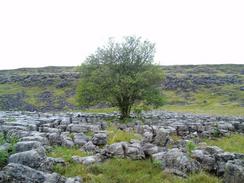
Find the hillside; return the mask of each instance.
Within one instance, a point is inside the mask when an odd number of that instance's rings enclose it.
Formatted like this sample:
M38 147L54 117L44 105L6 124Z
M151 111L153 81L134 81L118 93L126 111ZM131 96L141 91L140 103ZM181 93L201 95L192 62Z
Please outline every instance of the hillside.
M165 105L162 109L173 111L177 111L203 113L229 115L244 115L244 65L188 65L184 66L162 66L165 74L165 79L162 83L162 89L166 99ZM51 111L74 110L79 110L81 107L77 107L75 98L76 86L79 79L79 73L77 67L46 67L42 68L25 68L13 70L0 70L0 110L16 110L39 111Z

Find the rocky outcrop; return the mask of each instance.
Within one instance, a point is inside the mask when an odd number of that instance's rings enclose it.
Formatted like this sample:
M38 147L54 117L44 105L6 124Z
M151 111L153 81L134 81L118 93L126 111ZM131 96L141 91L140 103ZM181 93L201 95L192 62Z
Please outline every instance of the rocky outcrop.
M143 139L118 142L112 144L108 144L108 136L109 132L104 120L119 117L118 113L104 114L74 113L53 113L7 112L0 112L0 132L7 136L17 136L20 140L16 145L16 152L8 158L8 164L0 173L0 182L43 182L81 182L82 180L78 178L66 178L52 172L54 165L66 166L66 162L61 158L55 158L47 157L46 152L51 150L54 145L65 146L68 148L75 147L90 154L84 157L74 156L72 158L73 162L86 165L103 162L110 158L126 158L132 160L138 160L151 159L153 163L159 164L164 171L172 173L182 177L186 177L191 173L203 170L222 177L227 181L234 179L238 183L242 181L243 162L244 154L233 153L225 152L217 146L209 146L199 141L202 137L212 138L215 135L214 130L218 129L219 135L226 136L233 132L243 132L242 126L244 122L244 118L240 117L228 117L174 113L159 111L151 111L142 114L142 119L144 123L137 118L129 124L117 124L117 120L115 119L114 124L119 130L138 132ZM187 146L190 140L194 140L198 147L190 152ZM7 150L11 147L8 142L0 146L0 149ZM16 119L11 122L7 121L10 117ZM176 135L178 139L173 139L172 135ZM88 132L92 132L89 136Z
M225 166L224 182L227 183L243 183L244 181L244 162L243 158L242 160L237 159L239 160L236 160L228 161Z

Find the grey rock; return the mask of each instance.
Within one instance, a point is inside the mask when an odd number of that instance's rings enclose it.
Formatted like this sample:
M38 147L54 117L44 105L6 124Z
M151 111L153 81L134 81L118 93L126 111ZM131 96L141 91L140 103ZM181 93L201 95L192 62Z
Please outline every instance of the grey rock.
M33 135L35 136L27 136L20 139L20 141L37 141L41 143L43 145L48 145L49 143L47 138L45 137L44 137L37 135Z
M180 171L184 173L189 173L196 172L200 170L200 166L199 162L196 161L187 156L187 155L180 150L176 148L172 148L174 149L170 149L167 153L165 153L161 160L162 162L162 168L165 169L163 168L171 169L175 169Z
M36 170L27 166L26 166L19 164L11 163L9 164L3 168L2 173L2 175L0 181L2 183L46 183L65 183L65 178L55 173L49 174L50 173L45 173L41 171Z
M126 156L133 160L138 160L145 159L145 155L141 146L139 143L133 142L135 143L128 144L126 150L125 148L125 152Z
M40 142L36 141L21 141L23 142L18 142L16 145L16 152L21 152L28 151L34 149L43 147L42 146L42 144Z
M109 157L118 157L122 158L126 157L126 155L127 143L125 142L117 142L119 143L115 143L107 146L105 148L107 154L105 154Z
M77 163L79 163L87 165L99 162L103 161L102 160L102 159L100 155L101 154L96 154L98 155L88 156L86 157L72 156L72 160L76 162Z
M164 149L160 147L150 143L147 143L143 144L142 148L145 155L148 156L152 156L150 155L155 154L163 150Z
M82 152L83 151L92 152L96 152L99 148L90 141L86 143L86 144L81 147Z
M209 172L215 172L217 168L217 166L216 162L215 157L210 155L207 151L201 150L194 150L192 153L192 158L196 159L201 165L202 169L203 169Z
M48 132L47 137L49 141L49 144L52 145L61 145L62 144L62 140L60 134L61 133L49 133Z
M107 141L107 134L105 133L96 133L92 138L92 143L95 145L99 145L97 146L102 145L106 145Z
M228 161L225 166L224 181L226 183L243 183L244 181L244 160L230 160L232 161Z
M67 179L65 182L66 183L83 183L83 179L82 178L77 176L78 177L68 178Z
M146 131L143 135L143 141L145 142L149 142L149 143L153 141L153 134L152 133L147 131L147 133Z
M161 128L160 129L156 131L156 136L154 140L154 143L159 146L161 146L165 145L167 139L169 139L169 131L165 129Z
M73 139L71 138L72 136L73 135L68 132L64 132L60 135L61 139L61 145L64 146L69 147L73 147L74 145Z
M79 133L83 132L83 133L88 131L89 129L90 128L86 125L76 124L72 124L68 125L68 126L67 130L71 132Z
M30 167L33 168L37 169L41 167L42 163L44 162L46 158L45 151L43 149L39 148L39 149L32 150L21 152L14 154L12 154L9 158L9 163L15 163L25 165Z
M222 153L224 152L222 149L216 146L208 146L205 148L205 152L206 151L210 154L212 155Z
M81 146L85 145L88 141L88 137L87 137L82 133L75 133L74 136L74 141L73 141L75 145Z

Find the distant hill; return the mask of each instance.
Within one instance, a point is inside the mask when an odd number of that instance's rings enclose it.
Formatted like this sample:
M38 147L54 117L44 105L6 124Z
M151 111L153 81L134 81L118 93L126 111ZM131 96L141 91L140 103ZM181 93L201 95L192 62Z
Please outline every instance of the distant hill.
M165 78L161 86L166 99L166 104L161 108L168 110L220 114L244 115L244 65L188 65L180 66L176 66L161 66L165 74ZM32 68L24 68L12 70L0 70L0 110L17 110L40 111L78 110L82 107L78 107L75 100L76 86L79 79L78 67L54 67Z

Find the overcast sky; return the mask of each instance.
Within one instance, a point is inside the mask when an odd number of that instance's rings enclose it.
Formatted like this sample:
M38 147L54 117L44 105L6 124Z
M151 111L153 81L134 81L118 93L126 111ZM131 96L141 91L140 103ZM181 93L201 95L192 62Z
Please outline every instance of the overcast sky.
M148 0L38 0L0 0L0 69L5 69L25 67L55 66L60 65L66 66L71 65L77 66L90 54L94 52L98 46L102 46L107 41L109 37L114 37L118 38L129 35L136 35L156 43L156 51L155 61L164 65L181 64L220 64L229 63L244 64L244 0Z

